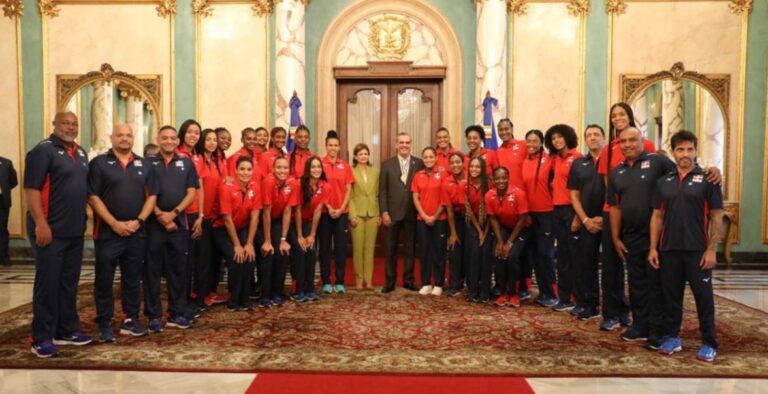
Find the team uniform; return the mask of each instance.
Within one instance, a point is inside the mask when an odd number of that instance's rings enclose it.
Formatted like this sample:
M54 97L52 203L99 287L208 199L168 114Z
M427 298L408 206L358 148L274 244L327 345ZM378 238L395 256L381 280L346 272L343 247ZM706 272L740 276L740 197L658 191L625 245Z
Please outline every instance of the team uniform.
M662 334L663 314L663 300L661 295L660 272L652 267L647 261L650 244L649 225L653 208L651 199L656 188L656 181L665 174L675 170L675 164L665 156L643 152L632 165L623 162L611 172L607 193L607 201L611 207L618 207L621 211L621 231L620 238L628 250L625 254L629 284L630 306L633 318L632 326L623 335L623 339L638 340L649 338L649 344Z
M247 147L242 147L241 149L233 153L227 160L227 173L233 177L236 173L236 165L239 158L243 156L250 157L253 165L254 171L258 168L260 168L260 158L262 153L260 149L256 148L252 152L245 148Z
M465 173L468 174L469 164L474 157L478 157L482 158L485 162L486 168L486 173L491 180L493 171L493 170L499 166L497 151L489 150L485 148L480 148L480 152L477 156L473 156L471 151L466 153L465 168Z
M511 140L503 143L496 151L498 165L507 169L509 173L509 184L518 188L524 189L524 185L522 179L522 165L527 155L525 140Z
M507 242L519 220L520 216L528 213L528 202L524 191L514 186L510 186L501 195L498 189L491 189L485 196L485 201L488 211L488 215L496 217L499 223L503 243ZM512 248L507 256L497 260L496 285L501 295L505 294L510 297L517 297L518 293L517 285L520 271L520 262L528 237L528 231L526 227L516 237ZM520 303L518 298L512 305ZM494 243L499 241L494 239Z
M298 179L299 179L303 176L306 163L314 154L308 149L301 152L296 148L293 152L288 155L289 165L289 174Z
M716 350L718 346L715 327L715 308L712 287L712 271L702 269L700 262L708 243L708 218L710 210L723 210L723 197L721 187L707 181L704 171L698 166L683 176L676 171L657 180L653 201L653 208L663 211L662 229L659 243L661 282L665 299L665 309L668 324L664 331L664 337L677 339L678 344L682 316L685 281L689 282L696 304L702 343Z
M259 165L262 175L271 174L273 171L274 162L277 158L286 157L286 153L282 150L274 147L270 147L269 149L261 154L259 158Z
M331 256L333 256L335 267L335 285L344 286L345 269L347 254L348 236L349 230L348 221L348 207L346 207L341 215L334 219L326 211L322 215L319 234L319 256L321 268L321 277L324 287L331 284L330 274L331 270ZM340 208L347 192L347 187L354 183L354 177L349 163L338 158L332 162L327 156L321 159L328 184L328 195L327 206L334 209Z
M467 264L463 254L465 239L465 233L466 227L465 222L464 205L466 186L466 178L456 181L453 175L448 175L446 187L451 204L447 209L453 209L454 225L458 242L454 244L452 249L448 250L449 274L449 287L448 296L455 296L464 286L468 270Z
M411 192L419 194L418 199L424 212L431 216L437 213L441 206L444 208L435 221L433 225L427 225L420 213L417 217L417 225L418 241L421 246L421 286L431 286L434 278L434 286L440 288L444 287L446 252L447 230L447 216L445 208L451 206L447 185L447 174L434 169L428 172L424 169L415 174L411 186Z
M436 148L436 157L435 170L443 173L447 175L450 174L450 158L454 153L458 153L462 155L463 161L467 161L465 155L460 151L456 149L449 145L446 151L441 150L443 149Z
M555 309L559 310L572 309L575 299L576 276L573 256L576 251L576 241L571 230L574 212L571 202L570 191L567 186L568 177L574 160L583 156L575 147L562 154L554 156L553 171L554 175L552 183L552 198L554 206L553 217L553 228L557 242L557 271L558 295L561 306Z
M36 246L35 224L29 211L26 218L28 235L35 262L35 277L33 291L32 343L33 349L38 356L47 357L55 355L55 348L46 353L46 344L68 339L75 339L79 336L80 322L76 307L78 285L82 261L84 233L86 226L88 159L83 149L74 143L69 147L58 137L52 134L48 139L42 141L27 154L25 160L24 188L41 191L43 212L52 234L52 242L43 248Z
M298 181L291 177L282 182L275 178L274 174L270 174L263 179L262 188L262 203L265 210L270 206L270 215L271 221L269 225L271 238L267 241L274 247L274 253L262 257L259 263L261 267L259 273L262 277L260 281L262 285L260 307L280 306L283 304L283 290L285 278L285 268L288 257L280 254L279 248L282 236L283 220L283 215L286 209L290 210L299 203L299 192L300 186ZM263 231L258 236L259 240L258 244L264 243L266 235ZM264 220L262 226L266 229L267 224Z
M140 283L144 262L146 246L146 226L142 223L139 230L126 237L119 236L96 214L94 226L95 260L95 297L97 313L96 319L105 342L110 340L108 333L111 332L111 320L114 314L113 285L115 270L119 263L121 275L121 296L122 308L126 318L120 330L121 334L142 335L147 333L138 323L138 318L140 303ZM131 153L128 162L122 163L111 149L106 153L98 156L91 161L89 168L88 194L100 197L110 214L118 221L128 221L137 219L144 205L146 196L154 196L159 192L151 163Z
M490 298L491 261L493 253L490 230L482 246L479 242L480 233L471 221L465 219L465 231L464 260L468 266L467 283L468 290L467 299L472 302L488 302ZM482 222L480 216L480 209L481 201L484 197L482 189L473 185L468 181L461 181L465 188L461 192L463 196L461 202L464 206L468 203L471 210L480 225L481 230L486 229L489 225L487 216ZM465 216L470 213L465 210Z
M296 295L295 299L300 302L303 300L318 300L314 288L315 266L317 259L317 242L313 243L306 251L302 249L298 243L298 231L301 231L302 235L307 237L311 232L315 211L322 208L327 202L330 192L328 183L322 180L318 180L317 186L313 190L311 198L309 202L305 204L303 201L304 190L300 188L298 194L300 200L296 206L300 206L301 214L301 224L300 228L292 228L289 233L289 237L291 241L292 254L293 273L296 284Z

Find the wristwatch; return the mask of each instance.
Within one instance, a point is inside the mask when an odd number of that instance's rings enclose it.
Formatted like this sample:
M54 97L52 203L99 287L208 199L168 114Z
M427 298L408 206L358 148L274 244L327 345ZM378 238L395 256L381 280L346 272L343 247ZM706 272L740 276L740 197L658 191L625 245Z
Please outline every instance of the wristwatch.
M136 220L140 223L138 224L143 225L145 223L144 219L142 219L138 217L137 218Z
M174 212L177 216L178 215L181 213L179 209L178 208L174 208L173 210L173 214Z
M287 239L287 237L283 236L281 236L280 239L282 241L286 241Z

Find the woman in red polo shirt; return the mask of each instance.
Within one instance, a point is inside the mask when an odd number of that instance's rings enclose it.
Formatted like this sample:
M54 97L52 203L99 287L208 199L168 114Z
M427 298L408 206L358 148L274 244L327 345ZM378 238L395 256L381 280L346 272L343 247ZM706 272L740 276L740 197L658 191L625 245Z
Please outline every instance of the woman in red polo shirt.
M440 127L437 131L435 136L437 157L435 167L436 170L448 174L450 173L450 156L456 153L462 153L458 150L454 149L450 141L450 134L448 129L444 127Z
M253 284L253 267L256 260L254 241L258 228L260 211L262 206L260 185L252 179L253 164L249 157L242 157L237 161L235 181L233 184L221 183L218 188L219 216L213 224L215 241L227 263L228 275L228 285L230 296L226 307L231 311L252 309L252 304L250 300L251 288Z
M329 197L326 206L328 211L323 213L320 226L319 249L321 269L321 276L323 283L323 293L331 293L332 287L330 278L332 254L335 266L335 285L333 289L338 293L345 293L344 281L349 228L348 223L348 208L354 177L350 165L339 157L340 145L339 137L333 129L327 132L325 143L327 155L322 160L325 174L329 184Z
M475 157L469 161L468 178L464 192L465 232L464 258L468 266L468 286L467 301L488 303L490 299L491 257L492 252L491 243L488 239L489 225L485 203L483 196L490 190L491 186L487 176L485 161L480 157Z
M275 159L279 157L286 157L284 150L287 138L287 131L282 127L279 126L272 129L271 134L271 140L269 149L265 152L261 154L259 161L262 173L265 174L272 172ZM290 174L290 167L289 172Z
M273 172L262 179L262 201L263 205L262 216L263 232L261 236L262 267L259 272L263 277L261 281L260 307L267 308L274 306L281 307L284 303L283 294L287 262L289 257L291 247L288 241L288 235L292 210L299 202L299 192L300 186L298 180L289 176L288 162L286 158L280 157L273 162Z
M486 166L486 176L490 179L492 172L498 165L498 159L495 151L490 150L483 148L484 131L482 127L477 125L473 125L465 128L465 136L467 145L469 149L467 153L467 160L477 157L481 157L484 161Z
M241 131L241 139L242 147L230 156L227 161L228 173L234 175L236 171L236 164L239 157L246 156L252 158L255 167L258 167L261 153L257 146L257 133L253 128L247 127Z
M431 147L427 147L422 150L422 159L425 167L414 175L411 188L415 208L418 214L417 219L417 230L421 253L421 280L422 286L418 294L440 296L444 285L445 273L447 222L446 207L451 205L446 183L447 173L435 170L436 156L436 150ZM432 285L434 278L434 288Z
M289 234L291 241L294 267L292 271L295 275L296 287L295 302L315 301L320 300L314 287L315 263L317 259L317 245L315 241L323 209L329 195L328 185L321 160L313 155L304 165L303 175L300 179L299 202L294 208L294 214L295 226Z
M264 127L260 126L255 128L255 151L259 157L262 153L267 151L269 147L270 137L269 131Z
M545 145L553 160L553 168L552 195L554 207L553 216L553 227L555 238L557 242L557 278L559 303L552 308L556 311L561 312L575 309L576 274L573 254L577 252L577 247L571 229L574 224L574 212L571 203L570 191L567 187L567 180L574 160L583 156L577 149L578 138L573 128L562 123L549 128L545 135Z
M544 151L543 147L544 137L541 131L533 129L526 133L526 147L528 154L523 162L522 173L523 182L528 200L529 213L532 221L530 241L527 250L527 260L528 267L524 267L524 275L532 266L535 271L539 288L539 296L536 302L543 306L552 307L558 303L555 287L555 268L552 254L554 246L554 241L552 223L553 206L551 188L552 170L552 160ZM519 288L528 287L526 283Z
M491 226L495 237L494 253L496 257L499 268L496 279L497 285L501 292L495 303L499 306L505 306L520 307L520 301L517 288L520 267L520 262L527 237L527 228L528 208L527 197L523 191L510 183L509 171L504 167L500 167L494 170L494 183L496 188L489 191L485 196L485 200L491 222Z
M289 173L297 179L303 176L305 168L305 164L310 157L313 157L313 153L309 150L310 136L310 131L305 125L299 125L295 132L295 147L289 156Z
M465 225L464 202L466 193L467 181L464 166L465 156L459 151L450 154L449 161L450 174L447 181L447 192L450 198L451 206L450 210L453 211L453 218L449 218L448 222L453 236L449 237L448 246L449 276L450 279L449 288L446 294L450 297L458 296L463 288L468 269L463 255L465 234Z

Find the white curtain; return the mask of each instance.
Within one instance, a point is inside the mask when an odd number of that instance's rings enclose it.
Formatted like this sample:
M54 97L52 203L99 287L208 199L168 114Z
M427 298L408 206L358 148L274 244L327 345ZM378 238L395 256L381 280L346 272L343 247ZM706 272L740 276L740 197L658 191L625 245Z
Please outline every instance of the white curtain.
M701 109L701 125L699 147L699 161L702 166L715 166L723 170L724 168L724 153L725 149L724 140L724 118L719 105L706 89L698 87L701 91L699 104Z
M663 98L662 111L662 128L664 145L661 148L671 152L671 148L669 142L671 136L683 128L684 111L683 88L682 80L664 80L662 83Z
M405 132L411 135L412 139L412 153L416 156L421 156L422 149L431 145L431 108L432 102L424 99L423 92L417 89L405 89L398 93L398 132Z
M134 133L134 144L133 151L140 155L143 154L144 145L146 140L146 132L144 124L144 102L140 97L130 96L127 98L126 111L126 122L132 129Z
M353 150L356 145L361 142L367 144L370 149L370 161L375 166L380 166L381 128L381 92L370 89L357 92L354 99L347 103L348 114L347 117L347 144L349 161L352 162L353 156Z
M110 137L113 126L113 83L101 82L94 83L94 92L92 104L92 118L91 116L92 125L91 129L92 147L89 157L93 158L97 155L106 151L111 147Z

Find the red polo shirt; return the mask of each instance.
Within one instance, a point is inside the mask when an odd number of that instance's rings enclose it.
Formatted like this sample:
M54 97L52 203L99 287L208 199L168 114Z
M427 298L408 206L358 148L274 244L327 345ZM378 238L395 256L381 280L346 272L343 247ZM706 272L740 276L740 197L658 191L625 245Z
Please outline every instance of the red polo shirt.
M522 179L522 164L527 154L525 141L521 140L511 140L502 144L496 152L498 162L499 166L505 167L509 172L509 184L522 189L524 187Z
M414 193L419 193L419 201L425 213L431 216L436 213L440 206L450 206L451 202L447 186L447 175L442 172L434 170L429 173L424 169L417 172L412 180L411 191ZM436 220L445 220L447 217L446 211L444 210ZM423 221L422 217L419 213L417 220Z
M528 212L528 205L527 198L523 190L511 185L505 192L504 195L500 198L496 189L489 191L485 197L485 201L488 215L496 216L502 226L511 229L515 227L519 219L519 216Z
M311 221L314 213L318 206L322 204L326 204L329 196L329 184L323 180L319 180L317 186L314 190L308 206L304 204L303 198L304 194L304 190L299 190L299 200L298 205L301 205L302 221L303 222Z
M237 151L231 156L227 160L227 175L234 177L236 176L236 164L239 158L243 156L251 157L254 169L259 167L259 159L260 153L258 149L255 149L253 153L249 151L243 146L241 149ZM261 173L261 171L258 172Z
M570 191L567 186L568 177L574 160L575 160L584 156L575 148L561 154L555 155L553 165L554 169L553 190L553 205L571 205L571 200Z
M334 209L338 209L343 204L347 189L347 185L354 184L354 177L350 165L345 161L338 158L332 163L327 155L321 159L326 177L329 184L329 195L327 203ZM348 207L344 209L344 213L348 213Z
M466 189L466 179L456 181L453 176L448 175L446 183L446 189L452 206L455 213L463 213L464 209L464 204Z
M540 155L536 155L531 159L528 154L523 162L522 173L523 182L525 187L524 190L528 200L528 207L531 212L549 212L554 209L552 196L549 182L553 161L545 152ZM538 165L538 177L536 176L537 170ZM540 160L541 164L537 164Z
M244 191L239 184L235 185L230 185L225 183L221 183L218 190L219 211L220 215L231 215L233 221L236 229L241 229L247 227L250 222L252 212L259 211L262 207L262 202L259 182L249 181ZM223 218L219 217L213 224L214 229L224 227L225 223Z
M489 150L485 148L481 148L481 152L479 156L484 159L486 166L486 173L488 174L489 178L492 177L493 169L499 166L497 155L496 151ZM466 155L467 160L465 160L465 171L468 175L468 168L472 158L470 151Z
M462 155L463 161L466 161L464 157L465 155L460 151L455 149L449 145L447 152L440 149L436 149L436 157L435 170L449 174L450 174L450 156L454 154L454 153L458 153Z
M305 152L301 152L297 149L295 149L294 152L290 153L287 157L289 161L289 173L298 179L302 177L304 173L306 162L314 155L308 148Z
M262 174L272 174L273 170L274 161L279 157L286 157L287 159L287 154L280 149L272 147L265 152L261 154L259 160L259 164Z
M185 145L179 145L176 150L177 155L181 157L186 157L190 159L194 165L197 172L202 181L201 171L201 167L203 163L202 157L196 153L194 154L189 151ZM196 191L194 201L186 208L185 212L189 214L194 214L199 212L198 201L198 191Z
M285 209L296 206L300 201L300 185L299 181L290 176L281 184L275 177L273 173L264 177L262 184L262 203L264 207L271 206L271 219L276 219L281 218Z

